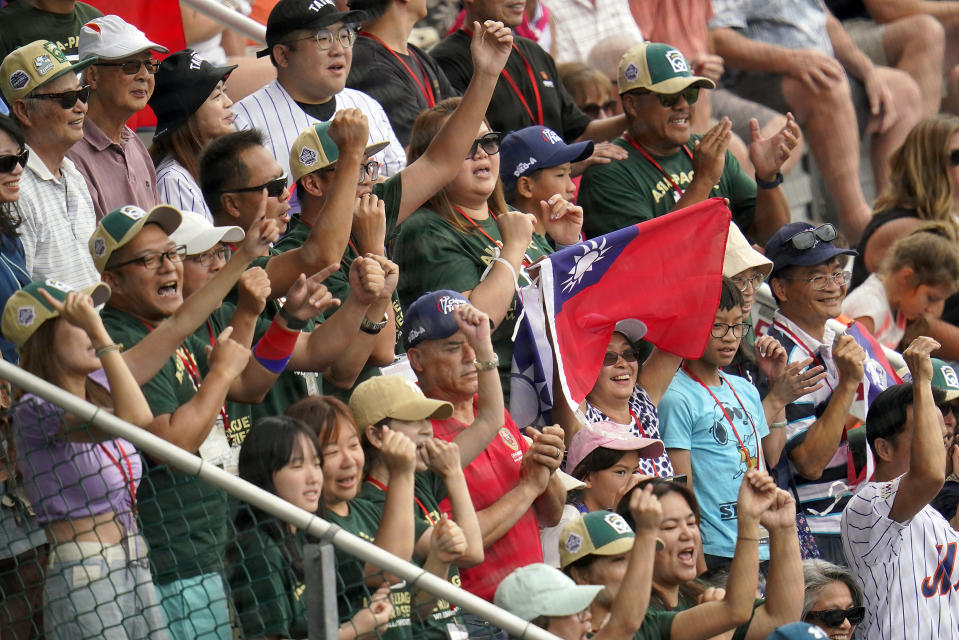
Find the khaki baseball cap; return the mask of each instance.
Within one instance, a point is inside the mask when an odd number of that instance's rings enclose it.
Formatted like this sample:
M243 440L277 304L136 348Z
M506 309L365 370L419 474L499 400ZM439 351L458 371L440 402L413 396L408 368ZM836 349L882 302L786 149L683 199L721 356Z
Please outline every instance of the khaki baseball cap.
M370 378L357 386L350 397L349 405L358 426L361 430L368 426L376 424L388 418L406 421L415 421L433 418L444 420L452 417L453 407L449 402L427 398L416 384L402 376L388 375Z
M660 43L645 42L629 49L620 60L618 74L618 89L621 95L633 90L642 89L661 94L676 94L693 85L711 89L715 88L715 82L705 77L692 75L688 63L680 51L669 45Z
M622 516L612 511L602 510L591 512L580 516L567 523L559 538L560 566L564 568L579 559L588 555L612 556L626 553L632 548L635 536L634 532Z
M148 212L134 205L128 205L114 210L103 217L87 243L96 268L102 274L112 254L135 237L146 223L157 223L169 236L179 227L182 218L179 210L169 205L158 205Z
M332 167L338 159L338 147L328 133L332 120L313 124L298 135L293 144L290 151L290 172L294 182L306 175L320 170ZM372 156L388 146L389 141L382 141L367 146L364 153L366 157Z
M69 292L76 292L91 296L94 306L102 305L109 299L111 292L109 286L101 282L82 289L76 289L65 283L51 279L36 280L14 293L7 301L2 316L2 334L20 348L39 328L45 321L58 317L59 313L41 296L39 289L44 289L54 298L64 303Z
M8 54L0 65L0 91L8 104L12 105L15 100L20 99L42 86L69 72L76 73L96 62L98 58L94 56L77 63L71 63L56 43L45 40L37 40L16 49Z
M764 278L768 277L773 267L773 262L754 249L734 222L730 222L729 232L727 237L723 267L723 276L732 277L754 267L762 268Z

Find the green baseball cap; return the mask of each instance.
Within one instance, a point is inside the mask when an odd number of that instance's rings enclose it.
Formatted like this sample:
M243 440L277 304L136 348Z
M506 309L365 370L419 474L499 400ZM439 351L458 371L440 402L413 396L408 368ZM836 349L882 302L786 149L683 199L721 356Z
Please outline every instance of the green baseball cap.
M946 401L950 402L959 398L959 376L953 367L941 359L935 358L931 358L931 362L933 370L933 377L931 382L931 386L944 392ZM895 373L905 382L912 382L912 377L908 367L902 367Z
M158 205L148 212L134 205L128 205L114 210L103 217L87 243L97 271L103 273L112 254L135 237L146 223L156 223L169 235L179 227L182 217L179 210L169 205Z
M71 63L56 43L45 40L36 40L14 50L5 57L0 65L0 91L8 104L12 105L15 100L23 98L31 92L69 72L76 73L96 62L98 58L94 56L77 63Z
M59 313L41 296L39 289L44 289L54 298L64 303L69 292L76 292L91 296L95 306L103 305L109 298L111 293L109 286L101 282L82 289L76 289L65 283L50 279L34 281L16 292L7 300L2 317L2 334L20 348L39 328L45 321L58 317Z
M660 43L645 42L629 49L620 60L618 72L618 89L621 95L636 89L645 89L653 93L666 94L676 94L693 85L711 89L715 88L715 82L705 77L692 75L688 63L680 51L669 45Z
M536 563L513 570L497 587L493 602L500 607L527 621L543 616L558 617L580 613L588 607L596 596L604 587L600 585L578 585L570 578L554 567L541 563Z
M635 535L628 523L616 512L601 510L585 514L569 522L563 529L559 539L560 565L564 568L579 559L588 555L597 555L610 556L626 553L632 548Z
M301 132L295 140L290 151L290 172L294 182L306 175L333 166L338 158L338 147L328 133L332 120L325 122L317 122ZM372 144L366 147L365 152L366 158L374 155L389 145L388 140Z

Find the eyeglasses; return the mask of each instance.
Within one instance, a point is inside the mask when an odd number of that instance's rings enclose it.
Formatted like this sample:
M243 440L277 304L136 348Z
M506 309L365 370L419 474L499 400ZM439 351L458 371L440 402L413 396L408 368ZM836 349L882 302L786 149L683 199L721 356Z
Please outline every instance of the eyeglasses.
M846 270L844 271L836 271L829 275L820 274L805 279L811 286L814 291L823 291L829 286L830 282L834 282L837 286L842 287L848 284L851 280L852 275L851 271ZM788 276L784 276L785 279L794 280Z
M189 256L186 259L199 265L205 267L209 267L216 261L221 261L225 262L230 256L230 250L226 247L220 246L203 253Z
M803 251L810 249L816 246L819 241L826 242L831 242L837 238L838 233L834 225L827 223L812 229L806 229L795 234L784 240L782 244L791 243L796 250Z
M19 154L13 155L8 155L0 156L0 173L9 173L13 171L18 164L25 168L29 157L29 150L23 149Z
M355 42L357 35L356 30L348 26L343 26L334 34L331 30L325 29L317 31L315 34L294 40L288 42L295 42L305 40L314 40L318 48L322 51L331 49L335 40L339 41L342 47L347 48L351 48Z
M500 149L500 143L502 138L502 134L497 132L490 132L473 141L466 159L472 159L476 154L477 150L481 147L486 154L490 155L494 155L498 153Z
M148 74L152 75L156 73L161 63L155 59L149 59L147 60L132 60L121 62L98 62L95 66L120 67L123 73L127 75L136 75L139 71L141 67L145 67Z
M617 100L610 100L601 104L589 103L580 106L581 110L592 119L599 119L601 112L610 113L616 110L617 104Z
M153 253L145 255L114 265L107 267L107 270L115 270L134 263L138 263L148 270L158 270L162 265L164 260L169 260L172 264L180 263L184 260L187 250L186 245L182 245L161 253Z
M661 105L665 108L672 108L678 103L680 98L684 97L689 105L697 103L700 91L700 87L691 86L678 93L670 94L662 94L644 90L632 92L637 95L651 94L657 97Z
M283 194L287 187L288 181L288 175L285 173L280 176L260 185L249 187L224 190L222 193L234 193L257 192L266 189L268 197L279 197Z
M88 101L90 90L90 86L86 85L78 89L57 93L51 93L37 94L26 97L34 99L59 100L59 105L64 109L72 109L78 100L84 103Z
M743 338L751 328L749 324L745 323L734 324L720 323L717 322L712 325L711 331L711 335L716 338L724 338L731 330L735 338Z
M741 292L745 292L751 284L754 291L758 290L764 279L763 275L758 274L750 277L740 276L729 278Z
M621 353L615 352L606 352L602 362L602 365L607 367L616 365L621 357L626 363L638 362L639 355L635 350L629 349Z
M859 606L850 608L845 610L839 609L832 609L820 611L811 611L806 614L806 619L817 619L829 627L838 627L842 624L844 620L848 620L851 625L858 625L864 620L865 614L865 606Z
M955 149L950 151L949 156L949 161L951 166L959 166L959 149Z
M373 182L378 178L379 170L379 162L375 160L370 160L366 163L360 165L359 178L359 183L362 183L368 174Z

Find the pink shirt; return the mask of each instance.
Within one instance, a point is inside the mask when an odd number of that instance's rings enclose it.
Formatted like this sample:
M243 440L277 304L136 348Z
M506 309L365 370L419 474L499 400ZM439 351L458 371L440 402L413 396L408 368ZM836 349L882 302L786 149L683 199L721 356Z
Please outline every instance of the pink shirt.
M710 0L629 0L630 9L635 20L647 40L669 44L680 50L687 59L704 52L708 51L708 21L714 16Z

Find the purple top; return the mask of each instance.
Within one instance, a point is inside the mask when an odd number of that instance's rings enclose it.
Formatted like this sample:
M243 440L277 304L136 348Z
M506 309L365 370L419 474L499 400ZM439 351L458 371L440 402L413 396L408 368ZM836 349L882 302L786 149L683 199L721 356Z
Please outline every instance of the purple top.
M141 458L132 444L120 438L94 443L70 441L60 435L63 422L63 408L31 394L25 394L12 410L18 467L23 477L24 489L41 525L60 520L95 516L112 510L129 533L137 532L131 488L131 472L134 489L139 484L142 468ZM102 368L91 376L94 380L108 388Z

